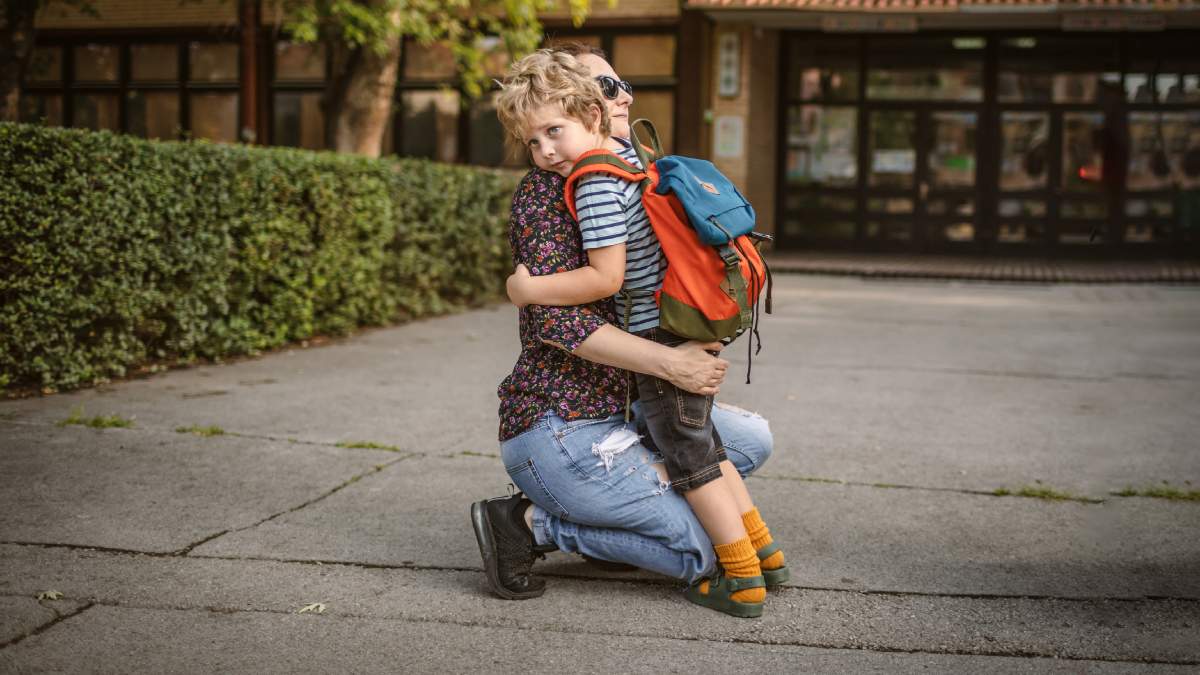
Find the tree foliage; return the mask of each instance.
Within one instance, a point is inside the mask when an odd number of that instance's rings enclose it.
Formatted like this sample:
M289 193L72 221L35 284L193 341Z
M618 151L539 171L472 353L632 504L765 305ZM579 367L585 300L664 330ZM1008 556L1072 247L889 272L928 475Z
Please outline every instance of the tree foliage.
M352 49L368 49L383 56L400 36L411 36L424 46L440 41L449 45L459 67L463 91L471 99L486 91L488 79L483 65L488 52L483 45L483 36L490 35L500 38L509 54L516 58L535 50L542 39L542 27L537 14L562 6L557 0L282 0L286 28L296 40L310 42L321 41L343 45ZM566 0L572 20L578 27L590 11L591 0Z

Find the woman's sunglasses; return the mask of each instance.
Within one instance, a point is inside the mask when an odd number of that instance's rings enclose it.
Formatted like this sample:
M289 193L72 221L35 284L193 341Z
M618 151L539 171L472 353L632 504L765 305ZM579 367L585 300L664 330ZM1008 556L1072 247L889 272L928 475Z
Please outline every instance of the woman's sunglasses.
M608 99L615 100L619 95L618 91L622 90L632 97L634 92L632 86L628 81L621 80L605 75L595 76L595 80L599 83L602 94Z

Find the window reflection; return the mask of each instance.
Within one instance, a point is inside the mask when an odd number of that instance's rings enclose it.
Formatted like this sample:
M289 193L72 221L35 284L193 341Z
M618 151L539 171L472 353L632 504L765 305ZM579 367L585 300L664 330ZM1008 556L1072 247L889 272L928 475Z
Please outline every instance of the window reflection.
M237 44L217 43L191 43L189 47L190 79L194 81L213 82L236 82L238 78L238 48Z
M459 94L452 91L413 91L402 94L403 133L399 155L424 157L444 162L455 162L458 145L458 134Z
M513 143L505 143L506 135L496 115L494 103L497 93L473 103L470 112L470 136L468 161L472 164L488 166L505 166L522 169L528 165L525 152Z
M789 72L788 95L805 100L825 100L848 101L858 99L859 77L859 57L857 40L838 40L805 39L792 42L789 54L792 67Z
M301 93L279 92L275 96L274 115L274 143L279 145L312 149L321 149L325 147L324 138L324 116L320 106L321 93Z
M1103 158L1099 142L1103 136L1104 114L1097 112L1069 112L1063 114L1062 151L1062 184L1065 189L1077 191L1099 191Z
M320 43L305 43L277 42L275 53L275 80L323 80L325 76L325 46Z
M1005 111L1001 116L1001 131L1002 139L1000 177L1001 190L1025 190L1046 188L1049 138L1049 114L1044 112Z
M1187 188L1200 186L1200 111L1163 113L1143 111L1129 113L1131 149L1129 160L1127 186L1130 191L1168 189L1176 185Z
M156 139L175 139L178 135L180 116L179 95L174 92L148 92L134 91L129 94L127 108L129 132L145 138Z
M44 122L49 125L60 126L63 120L62 109L62 97L58 95L44 95L25 93L21 95L19 116L22 122L31 123L40 123Z
M403 55L404 69L404 78L415 80L449 80L455 78L457 74L457 67L452 53L449 47L443 43L422 44L414 39L405 42Z
M876 99L983 101L983 52L974 47L980 42L976 39L938 38L930 36L919 41L901 38L874 38L868 43L870 48L867 76L867 96ZM971 47L963 50L962 45Z
M973 112L935 112L930 116L933 127L933 145L927 156L929 174L935 187L972 187L975 181L975 147L977 114Z
M178 78L179 53L176 44L132 45L130 49L131 67L131 76L134 81L145 82L158 81L175 82Z
M867 76L867 95L871 98L887 100L901 99L930 100L982 101L982 64L972 64L953 69L934 68L904 70L872 67Z
M836 186L853 186L857 178L857 108L807 105L792 107L789 111L786 165L786 176L790 182Z
M115 45L92 44L74 47L74 58L75 78L80 81L101 82L116 82L119 77L119 48Z
M887 111L873 111L870 116L870 166L869 185L906 188L912 186L915 167L915 113L908 111Z
M25 77L26 81L32 83L56 83L61 81L62 73L61 49L57 47L37 47L34 51L26 70Z
M74 126L94 130L108 130L115 131L119 129L118 108L118 98L116 94L76 94L73 99Z
M221 142L235 142L237 138L237 129L238 113L237 109L238 95L231 93L206 93L204 94L191 94L190 99L190 128L193 137Z

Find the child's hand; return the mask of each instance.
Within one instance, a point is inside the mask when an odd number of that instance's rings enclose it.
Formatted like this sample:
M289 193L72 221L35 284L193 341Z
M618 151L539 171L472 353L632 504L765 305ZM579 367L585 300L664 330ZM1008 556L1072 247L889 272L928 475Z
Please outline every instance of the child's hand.
M506 283L506 291L510 301L519 308L524 308L529 302L526 292L531 277L527 268L522 264L518 264L513 274L508 277Z

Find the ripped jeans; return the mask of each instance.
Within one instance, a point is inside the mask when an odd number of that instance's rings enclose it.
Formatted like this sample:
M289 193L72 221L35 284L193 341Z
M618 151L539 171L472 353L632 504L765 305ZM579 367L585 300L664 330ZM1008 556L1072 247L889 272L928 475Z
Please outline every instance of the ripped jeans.
M684 497L663 481L652 465L663 459L635 438L640 407L634 403L634 420L625 425L623 412L604 419L567 422L550 412L525 432L500 444L503 462L513 482L534 502L533 525L535 541L540 545L553 544L565 552L580 553L605 560L627 563L691 583L714 573L717 559L710 540ZM771 454L772 438L765 418L718 403L710 413L730 461L744 477L759 468Z

